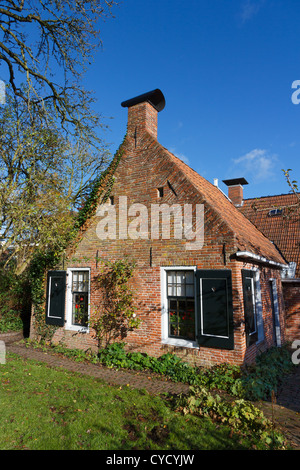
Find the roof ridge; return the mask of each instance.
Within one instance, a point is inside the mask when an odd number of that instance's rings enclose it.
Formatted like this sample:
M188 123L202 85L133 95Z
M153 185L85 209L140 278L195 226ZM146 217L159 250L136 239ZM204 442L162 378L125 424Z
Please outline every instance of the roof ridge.
M275 194L273 195L261 196L249 198L245 198L244 201L256 200L263 199L271 198L285 196L295 196L299 195L300 197L300 192L296 192L296 195L294 192L291 192L287 193Z

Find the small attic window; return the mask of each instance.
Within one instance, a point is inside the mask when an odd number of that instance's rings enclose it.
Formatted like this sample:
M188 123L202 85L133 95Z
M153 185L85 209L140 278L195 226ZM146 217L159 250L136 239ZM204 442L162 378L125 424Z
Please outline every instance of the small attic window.
M282 215L283 211L283 209L273 209L269 211L268 216L272 217Z
M162 198L164 193L164 189L163 187L159 187L157 190L157 194L159 198Z
M114 196L109 196L109 199L110 205L114 205Z

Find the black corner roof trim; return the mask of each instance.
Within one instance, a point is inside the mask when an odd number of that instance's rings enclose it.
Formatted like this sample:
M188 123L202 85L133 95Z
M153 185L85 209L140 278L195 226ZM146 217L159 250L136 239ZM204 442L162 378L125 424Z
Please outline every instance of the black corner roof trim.
M241 185L247 185L248 183L245 178L236 178L234 179L222 180L224 184L228 185L226 186Z
M143 94L122 102L121 105L123 107L130 107L143 102L148 102L159 112L163 110L165 106L165 99L163 94L160 89L156 89L154 90L153 90Z

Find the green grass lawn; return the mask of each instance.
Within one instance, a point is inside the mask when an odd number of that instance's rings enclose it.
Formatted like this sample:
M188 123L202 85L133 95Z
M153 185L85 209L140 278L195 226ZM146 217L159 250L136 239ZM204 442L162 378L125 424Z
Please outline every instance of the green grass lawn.
M52 369L41 363L21 358L9 353L4 364L0 364L0 450L24 449L37 450L203 450L247 449L251 447L251 443L241 443L238 435L232 435L230 429L213 423L208 419L190 415L184 416L171 410L166 400L151 395L144 390L134 390L127 386L123 387L110 386L97 379L57 369Z

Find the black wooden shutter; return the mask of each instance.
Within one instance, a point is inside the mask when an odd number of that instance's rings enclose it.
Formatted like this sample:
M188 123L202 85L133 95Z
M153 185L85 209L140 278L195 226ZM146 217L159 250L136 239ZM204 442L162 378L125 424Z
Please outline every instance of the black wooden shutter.
M66 282L66 271L48 271L47 290L47 294L46 317L46 324L54 325L59 326L63 326L65 318L65 304Z
M197 295L198 329L198 343L206 347L228 349L234 349L233 322L232 289L232 279L230 270L200 270L196 272Z

